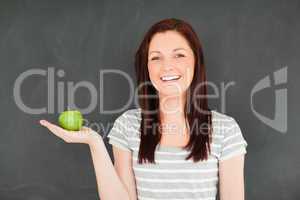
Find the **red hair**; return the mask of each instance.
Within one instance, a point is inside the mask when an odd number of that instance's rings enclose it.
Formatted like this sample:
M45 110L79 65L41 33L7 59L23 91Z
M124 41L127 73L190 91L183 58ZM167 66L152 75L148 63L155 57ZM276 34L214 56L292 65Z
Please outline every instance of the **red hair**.
M175 31L182 35L187 40L189 45L193 52L195 59L195 67L193 79L187 93L187 99L184 110L186 118L188 122L188 126L191 127L190 132L190 139L188 143L184 148L190 151L190 153L185 160L193 158L194 162L208 158L208 151L210 152L211 135L212 131L211 111L208 107L206 80L206 76L203 53L202 46L195 32L190 24L182 20L172 18L170 19L165 19L154 24L145 35L135 55L135 68L138 86L143 85L143 86L138 92L139 97L142 96L157 95L157 91L151 83L147 66L148 64L148 52L150 42L154 34L169 31ZM154 155L155 149L161 138L161 134L159 128L160 123L159 108L159 102L157 98L145 98L139 99L139 103L142 110L142 117L140 130L141 132L140 144L138 158L138 162L148 161L152 163L155 163ZM188 98L188 94L192 94L192 97ZM201 95L201 99L197 99L196 97Z

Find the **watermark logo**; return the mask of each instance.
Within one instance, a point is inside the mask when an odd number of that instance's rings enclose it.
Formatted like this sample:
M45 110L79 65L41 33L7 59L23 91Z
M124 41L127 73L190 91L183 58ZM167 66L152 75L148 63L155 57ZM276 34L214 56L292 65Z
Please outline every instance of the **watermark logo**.
M138 94L140 90L141 90L152 82L146 82L134 87L135 80L133 78L123 71L115 69L100 70L99 75L99 92L93 83L88 81L81 81L77 82L71 81L64 81L60 79L66 76L65 71L52 67L45 69L38 69L36 68L30 69L20 74L15 81L13 90L14 96L14 100L19 109L28 114L52 114L56 112L64 112L66 102L68 109L73 109L80 110L83 114L87 114L95 110L99 102L99 112L103 114L114 114L119 113L128 109L132 103L138 108L140 98L158 98L158 96L149 94L145 95ZM250 103L251 109L254 114L260 121L279 132L283 133L287 133L287 88L283 87L287 82L287 66L286 66L261 79L255 84L250 93ZM104 110L104 78L109 78L110 75L116 75L128 82L129 93L127 101L121 108L110 110ZM29 105L26 105L21 97L21 87L25 81L35 75L43 77L47 82L47 101L45 106L40 108L34 108ZM206 98L209 100L216 99L220 101L220 112L225 113L227 92L238 83L232 81L227 83L221 82L220 86L213 82L206 81L205 85L211 89L213 92L204 96L198 95L197 91L201 89L203 85L200 83L195 87L194 94L190 94L193 98L193 102ZM269 118L260 113L254 106L254 100L255 94L266 89L273 89L275 93L275 113L274 118ZM90 100L88 107L80 108L75 104L75 93L80 88L84 88L89 92ZM172 85L175 89L174 94L175 96L181 93L185 85L175 82L177 83ZM161 100L161 108L166 112L168 108L164 108L164 102L169 100L169 96L166 96L167 98ZM200 111L198 112L204 112L197 106L194 108ZM177 112L176 108L171 108L172 111ZM67 99L64 98L66 92L67 96ZM271 80L274 80L273 86ZM171 100L173 97L171 94L170 96ZM98 129L101 127L95 127Z
M260 80L253 88L251 92L251 99L250 106L251 104L251 109L255 116L265 124L278 131L282 133L286 133L287 131L287 88L283 88L277 89L277 86L280 85L280 86L287 83L287 71L288 67L287 66L283 68L278 70L273 73L274 82L275 90L275 115L273 119L271 119L261 114L257 111L255 109L253 103L253 98L254 94L262 90L272 87L270 75L267 76Z

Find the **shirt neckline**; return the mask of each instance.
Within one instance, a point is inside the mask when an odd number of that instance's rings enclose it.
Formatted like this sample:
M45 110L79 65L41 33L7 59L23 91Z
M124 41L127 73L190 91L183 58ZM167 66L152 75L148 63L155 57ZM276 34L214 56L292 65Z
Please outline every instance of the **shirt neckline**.
M160 151L175 152L189 152L185 149L183 148L185 147L173 146L169 146L157 144L156 149L156 150L162 152Z
M156 147L156 148L159 152L159 150L164 150L174 152L183 151L187 152L186 148L185 150L184 147L176 146L174 146L162 145L158 143ZM214 113L217 111L213 109L212 111L211 109L212 115L212 119L213 117L213 113Z

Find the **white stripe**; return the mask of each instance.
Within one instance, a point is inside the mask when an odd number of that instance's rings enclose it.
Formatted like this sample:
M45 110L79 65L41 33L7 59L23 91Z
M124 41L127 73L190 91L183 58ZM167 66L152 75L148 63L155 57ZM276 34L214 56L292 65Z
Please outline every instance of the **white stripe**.
M154 152L157 154L166 155L187 155L191 153L185 150L182 151L178 152L170 152L158 151Z
M192 193L198 192L202 192L215 191L216 189L216 187L205 188L197 189L186 189L182 188L166 189L159 189L145 188L137 186L137 189L140 191L158 192L164 193L173 192L177 193L178 192L194 192Z
M217 131L223 130L227 131L231 129L233 126L228 127L224 125L214 125L213 128L215 130L219 130Z
M119 121L119 125L122 126L123 129L126 130L129 128L133 127L128 124L130 123L123 124L123 122L121 121Z
M128 145L125 141L118 138L112 135L108 135L107 137L109 137L125 145L125 146L129 146Z
M131 131L135 132L136 135L138 133L139 135L140 130L139 132L138 128L134 127L127 127L129 128L125 131L129 131L127 132Z
M140 138L136 137L130 137L128 138L134 141L140 142ZM219 147L220 149L221 145L222 144L217 144L213 142L212 144L211 142L211 146Z
M236 134L230 136L224 139L223 142L224 143L233 138L240 135L240 133L236 133Z
M223 145L219 144L212 143L211 146L214 147L221 148L222 146ZM134 147L133 148L133 149L138 150L138 148ZM134 139L136 141L139 139ZM161 147L164 148L164 146ZM172 146L171 147L172 149Z
M244 142L241 142L237 143L231 144L225 147L224 147L222 151L224 151L231 148L242 144L242 145L246 143Z
M221 146L221 144L217 144L213 143L211 144L212 148L214 146L220 148Z
M134 137L129 137L129 140L136 141L140 142L138 141L140 141L140 138Z
M216 119L212 118L212 121L215 122L232 122L232 120L230 119L226 119L218 118Z
M212 137L218 138L222 138L221 139L225 136L218 134L214 134L213 132Z
M156 150L155 152L156 154L167 155L188 155L190 152L186 150L182 149L181 151L177 152L172 152L174 151L169 152L160 150ZM135 147L130 148L134 151L138 151L139 149L136 147Z
M217 181L218 179L217 177L213 178L203 179L159 179L149 178L145 178L137 177L136 175L136 179L139 181L144 182L151 182L168 183L179 183L177 182L183 183L181 182L188 183L201 183L213 181Z
M173 154L178 155L187 155L190 153L188 151L184 150L183 150L179 152L171 152L161 151L157 151L154 153L165 155L175 155ZM138 148L134 147L131 148L135 151L138 151Z
M125 132L121 130L117 127L114 127L114 130L118 132L122 137L123 135L128 142L128 137L125 133ZM112 134L108 134L108 136L110 135ZM129 128L128 130L130 130ZM127 133L127 130L126 131ZM133 137L132 136L132 138L133 138Z
M141 120L141 117L137 117L133 115L126 115L126 118L131 119L137 120Z
M208 169L158 169L160 168L156 169L152 169L136 167L133 167L134 170L139 171L147 172L164 173L200 173L217 172L218 170L218 168Z
M125 136L124 131L120 130L116 125L115 127L113 127L115 131L116 131L120 134Z
M194 161L189 159L190 160L165 160L155 159L155 162L159 164L160 163L173 163L177 164L186 163L194 163ZM203 161L201 162L210 163L216 163L219 161L215 160L208 159L208 160ZM139 159L135 156L134 156L131 158L135 161L136 161Z
M232 152L229 154L220 158L220 161L222 161L232 157L240 154L242 155L247 152L245 151L247 150L243 149L241 150L240 150Z
M166 198L168 199L164 198L156 198L144 197L140 195L138 195L138 200L195 200L194 198L190 199L192 198ZM201 200L214 200L217 198L213 197L210 197L206 198L201 198Z

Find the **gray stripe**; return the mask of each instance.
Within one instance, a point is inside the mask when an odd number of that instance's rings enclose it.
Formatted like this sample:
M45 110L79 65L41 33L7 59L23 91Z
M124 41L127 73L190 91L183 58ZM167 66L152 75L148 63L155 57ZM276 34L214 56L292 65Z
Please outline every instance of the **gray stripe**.
M185 172L181 172L181 173L170 170L170 172L168 173L157 173L161 171L158 170L155 172L140 171L135 168L137 167L134 167L134 173L136 177L143 178L155 178L168 179L166 180L173 179L183 178L188 179L200 179L200 180L204 179L208 179L213 178L218 176L218 171L213 171L213 169L209 170L213 172L210 172L200 173L195 172L189 173L191 171L187 170L183 171ZM197 184L199 183L194 183ZM175 173L172 173L173 172Z
M216 195L217 190L216 187L208 188L189 188L192 190L199 190L192 192L194 191L186 192L188 191L183 191L177 187L175 188L173 188L173 190L169 192L147 191L147 187L143 190L138 188L138 195L140 196L154 198L164 198L168 200L173 199L171 198L183 199L187 198L196 199L194 200L199 199L211 197L215 197Z

